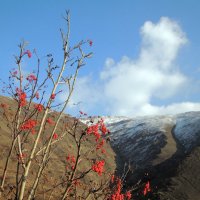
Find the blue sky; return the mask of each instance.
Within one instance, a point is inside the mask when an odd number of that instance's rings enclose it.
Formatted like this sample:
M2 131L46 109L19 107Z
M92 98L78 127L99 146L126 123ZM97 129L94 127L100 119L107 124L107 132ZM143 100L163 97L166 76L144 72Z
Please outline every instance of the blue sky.
M0 64L1 74L3 78L8 76L8 69L15 67L13 55L17 53L17 44L23 39L30 42L30 49L36 48L40 56L50 53L54 55L56 64L60 65L62 55L59 28L64 28L65 24L61 17L67 8L71 10L71 41L73 45L78 41L84 39L89 39L93 40L93 45L91 49L94 53L93 59L89 60L87 65L81 70L76 90L71 103L82 102L78 107L70 106L69 111L74 114L80 109L92 115L137 115L166 114L176 113L193 110L200 110L199 80L200 70L200 61L199 57L200 47L200 24L199 20L200 16L199 8L200 4L198 0L180 0L172 1L156 0L152 1L146 0L104 0L98 1L87 0L83 1L69 0L61 0L57 1L53 0L34 1L20 0L16 1L7 0L0 3L0 23L1 27L0 48L1 55ZM25 71L29 71L34 67L27 64Z

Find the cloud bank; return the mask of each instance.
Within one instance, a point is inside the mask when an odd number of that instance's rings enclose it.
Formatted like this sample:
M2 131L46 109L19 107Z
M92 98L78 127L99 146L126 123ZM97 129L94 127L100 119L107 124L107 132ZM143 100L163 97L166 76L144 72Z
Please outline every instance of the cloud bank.
M105 66L99 76L99 83L95 87L99 88L95 90L92 81L87 77L80 78L72 101L82 101L86 103L84 108L87 112L96 105L104 104L105 114L112 115L123 115L128 116L162 114L171 114L195 110L200 110L200 103L185 102L175 103L168 105L159 106L152 103L154 99L162 100L172 98L180 93L188 84L188 77L182 73L179 68L175 63L175 60L182 46L188 42L185 34L177 22L166 17L162 17L157 24L150 21L145 22L140 31L142 40L140 53L137 59L132 59L128 57L124 56L119 62L115 62L112 58L107 58L105 62Z

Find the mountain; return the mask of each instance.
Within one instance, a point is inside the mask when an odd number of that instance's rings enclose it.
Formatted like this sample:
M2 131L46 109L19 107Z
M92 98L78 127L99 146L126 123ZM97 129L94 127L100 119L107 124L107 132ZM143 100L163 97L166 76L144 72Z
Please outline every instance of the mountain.
M110 144L106 143L105 149L108 156L102 155L102 159L105 159L107 169L113 172L117 168L116 172L125 180L125 187L132 188L133 196L132 200L199 200L200 198L200 119L200 112L189 112L176 115L160 116L138 117L131 118L127 117L102 117L110 131L109 138ZM52 163L44 172L46 177L60 177L65 171L66 155L75 153L72 140L69 134L57 145L53 146L52 157L51 155ZM3 112L0 108L0 134L1 138L0 143L0 174L2 174L6 156L8 154L11 137L8 127L8 122L3 116ZM7 195L15 183L16 163L17 160L15 154L11 157L10 169L6 181L5 194L2 199L12 199L12 193ZM9 105L8 113L12 116L16 107L15 102L8 98L0 96L0 103L5 103ZM143 199L141 193L144 188L144 184L149 181L151 190ZM43 191L47 191L53 183L50 178L44 188L42 184L38 189L41 193L41 197ZM66 115L63 120L63 123L67 123L70 128L73 124L73 118ZM87 150L93 145L94 141L86 141L85 145L82 150ZM99 121L98 117L95 118L81 119L82 122L87 123L91 121ZM56 199L62 191L61 187L53 193L53 199ZM26 145L28 150L33 142L35 135L32 135ZM63 124L59 124L57 135L62 135ZM87 183L99 177L91 176L84 181ZM35 176L37 162L31 172L31 178ZM52 119L56 119L57 113L53 112L49 114ZM78 132L80 132L85 129L85 125L81 123ZM52 128L49 126L47 129L47 137ZM90 163L83 163L86 167L90 167ZM31 182L28 185L29 189L32 185ZM43 199L38 195L36 199Z
M111 145L118 157L117 162L118 169L122 171L124 168L124 162L131 169L127 176L127 184L132 186L139 181L150 181L152 189L152 192L148 194L151 199L174 200L185 200L187 199L196 200L200 199L200 130L200 112L189 112L171 116L156 116L131 118L115 117L107 117L105 121L111 132L110 136L111 140ZM136 189L135 198L137 199L138 192Z

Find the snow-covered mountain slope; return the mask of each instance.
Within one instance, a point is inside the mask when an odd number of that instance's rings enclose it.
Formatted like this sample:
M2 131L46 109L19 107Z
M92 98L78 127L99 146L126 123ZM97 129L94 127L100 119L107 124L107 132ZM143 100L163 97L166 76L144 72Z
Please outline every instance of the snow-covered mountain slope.
M144 166L151 164L151 162L155 162L156 156L160 153L162 148L166 145L169 133L168 133L172 128L174 126L175 122L173 118L162 116L157 117L149 118L148 117L142 118L138 118L126 120L120 122L108 124L108 127L111 131L111 135L112 141L111 143L113 147L123 158L126 162L130 162L135 167ZM170 156L173 153L169 152Z
M105 124L108 124L106 125L119 122L130 119L129 117L119 116L96 116L92 117L85 117L84 119L84 117L79 120L86 124L90 123L92 120L94 123L100 121L98 120L103 119Z
M131 185L139 179L146 179L144 174L148 174L147 180L150 180L153 188L157 190L156 194L161 194L155 197L152 193L150 199L171 200L200 200L200 145L200 112L187 112L189 113L184 113L173 116L156 116L125 119L121 118L121 121L113 122L113 119L107 120L107 125L111 132L111 144L118 156L117 160L119 166L123 167L125 162L129 164L133 170L133 173L129 173L127 183ZM137 200L137 192L135 198Z
M125 118L121 118L116 121L115 118L106 119L107 125L111 132L111 144L125 160L137 166L139 165L143 167L150 164L158 164L171 157L177 150L177 146L183 149L185 153L187 153L200 143L200 112L189 112L187 113L180 114L173 116L153 116L149 117Z
M183 145L186 151L189 151L200 143L200 112L190 112L186 113L180 114L176 116L176 125L174 130L174 134L175 138L179 141L181 145Z
M189 112L187 113L179 114L177 115L141 117L130 118L126 117L102 117L107 126L111 132L110 136L111 140L111 144L113 147L121 157L124 161L128 162L137 167L145 167L149 165L154 165L159 164L168 159L172 156L177 152L177 148L185 153L189 152L200 143L200 112ZM83 122L88 123L91 119L84 119ZM100 118L93 118L94 121L98 121Z
M129 163L133 173L130 172L128 176L127 183L131 186L139 180L144 178L147 172L149 175L148 180L150 180L153 188L159 188L160 196L152 199L160 199L164 200L168 199L173 200L181 200L185 199L198 200L200 199L200 158L199 160L200 152L200 112L189 112L171 116L161 116L139 117L132 118L122 117L103 117L106 124L110 131L111 131L110 136L111 145L117 155L116 159L119 169L123 169L124 163ZM85 119L85 123L89 121Z

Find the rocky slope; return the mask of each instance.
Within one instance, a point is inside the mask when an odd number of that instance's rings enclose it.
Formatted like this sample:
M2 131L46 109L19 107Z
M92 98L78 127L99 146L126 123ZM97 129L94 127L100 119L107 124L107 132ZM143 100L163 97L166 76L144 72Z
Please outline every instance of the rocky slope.
M143 181L150 180L153 189L153 193L148 195L153 199L164 199L181 200L185 199L198 200L200 199L200 148L199 146L200 142L200 112L189 112L187 113L180 114L173 116L156 116L132 118L111 118L107 117L105 121L111 131L111 144L118 156L118 165L119 169L123 168L124 163L128 163L132 171L128 176L127 181L129 185L134 185L139 180ZM158 194L155 197L154 192ZM137 191L135 195L137 199Z

